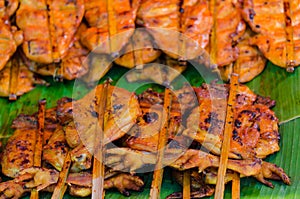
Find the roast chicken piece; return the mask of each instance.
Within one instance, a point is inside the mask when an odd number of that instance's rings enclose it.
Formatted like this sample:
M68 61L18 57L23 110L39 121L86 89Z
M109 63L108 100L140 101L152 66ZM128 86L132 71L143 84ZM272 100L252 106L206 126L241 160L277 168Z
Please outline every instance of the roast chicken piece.
M136 95L124 89L110 85L108 89L107 98L108 96L105 112L105 116L106 125L104 131L104 144L109 143L121 137L126 134L131 127L135 124L137 117L141 114L138 101ZM100 96L101 90L99 86L98 86L90 92L84 97L77 101L66 103L59 107L57 112L59 119L62 123L66 123L74 120L75 125L77 130L84 145L89 149L93 150L93 136L97 132L98 124L98 104L96 104L96 99ZM86 118L83 121L82 118Z
M58 180L59 173L56 170L43 168L29 168L23 170L12 180L0 183L0 198L19 198L28 192L35 188L39 191L53 192L55 186ZM105 174L104 189L117 188L123 195L129 196L130 194L127 190L132 190L139 191L143 188L144 182L137 176L125 173L116 173L112 175L108 173ZM92 175L88 172L84 172L80 173L70 173L67 178L67 183L69 187L69 193L74 196L85 197L91 195L92 179Z
M256 157L263 158L279 150L279 145L278 120L275 115L274 112L269 109L268 105L275 105L268 98L262 99L253 93L248 87L240 85L237 96L237 104L235 108L235 116L234 114L235 125L232 137L229 156L231 158L241 158L246 159ZM214 154L220 155L222 136L225 121L228 90L225 85L205 85L205 86L196 90L200 106L194 109L187 120L187 124L191 127L182 134L184 134L199 142ZM199 117L195 117L195 113L200 112Z
M200 150L193 149L183 150L179 148L175 149L168 148L165 152L163 162L165 166L169 166L173 168L181 171L194 168L197 168L199 173L200 173L209 168L219 168L220 159L219 157ZM156 154L143 151L134 150L127 148L116 147L118 148L111 148L107 150L105 163L114 170L118 170L132 172L136 171L142 168L145 169L145 164L149 170L149 165L153 165L153 169L156 162ZM269 186L272 184L265 179L282 180L284 183L289 184L291 183L289 178L287 174L283 170L283 169L271 163L265 162L260 159L236 160L228 159L228 169L238 172L242 176L252 176L256 178L261 182ZM174 161L174 154L183 154Z
M136 0L130 1L128 0L114 1L112 7L113 7L111 11L108 10L108 6L109 2L106 0L85 0L85 17L87 21L91 27L83 34L81 38L81 42L90 50L96 53L100 53L113 54L114 56L118 55L120 50L128 43L129 39L133 33L135 28L135 22L136 14L139 4L140 0Z
M16 22L18 26L24 32L24 41L22 47L25 54L30 60L45 64L49 64L54 62L58 62L65 57L73 41L73 38L76 31L80 24L84 14L84 4L83 0L68 1L68 0L60 1L62 0L41 1L25 0L21 0L19 8L16 14Z
M179 76L180 76L182 72L186 70L187 66L181 65L179 61L166 56L166 60L160 60L160 59L155 62L147 64L141 69L130 70L126 75L126 78L128 82L137 82L148 81L167 86L171 84L171 82Z
M157 0L153 1L147 0L143 0L138 12L138 18L137 23L147 28L147 29L153 36L159 48L163 50L167 54L173 58L192 59L200 55L204 48L208 45L210 32L212 25L212 18L207 1L200 0L196 1L188 1L190 0L183 1L182 6L179 0L165 1Z
M35 85L48 85L48 83L40 78L35 74L29 70L22 60L18 57L17 53L13 58L11 58L4 68L0 72L0 96L2 97L6 97L8 96L10 100L16 100L18 95L19 96L20 96L34 89Z
M242 18L241 9L239 3L235 1L230 0L220 1L222 0L217 0L214 5L214 1L210 1L210 5L212 10L214 10L213 15L214 22L211 39L210 46L210 54L214 63L220 67L228 65L235 61L238 58L239 54L238 48L236 46L237 42L244 33L246 26Z
M214 192L214 188L211 186L205 183L204 178L205 180L205 175L202 173L198 173L197 171L193 170L191 170L190 173L190 179L191 181L190 186L191 194L191 198L202 198L207 196L211 196ZM173 170L172 173L173 180L174 178L176 182L178 182L182 187L183 185L183 172L177 170ZM175 192L167 197L167 199L179 199L183 198L183 196L182 192Z
M243 83L251 80L260 74L264 69L266 64L266 60L262 53L260 52L256 46L252 45L250 41L253 34L250 30L247 30L245 34L243 35L242 39L237 45L237 47L239 51L239 55L236 61L233 63L227 66L221 67L219 69L222 79L227 82L230 78L230 76L233 72L238 74L239 76L239 82Z
M298 1L292 1L274 0L269 2L261 0L257 1L247 0L244 3L243 14L245 19L253 30L259 34L252 39L253 44L257 45L266 58L276 65L284 68L289 67L288 70L293 70L293 66L298 66L300 63L299 59L300 55L299 46L300 48L300 40L299 33L300 29L299 12L300 9ZM288 30L292 28L292 32ZM292 60L289 59L291 56Z
M115 63L122 66L129 68L131 68L151 62L158 58L161 54L161 51L159 50L154 49L154 43L153 39L146 30L139 28L134 31L134 33L128 43L122 51L125 53L123 54L115 60Z
M81 23L72 41L71 46L66 53L66 55L62 58L60 63L43 64L32 61L22 54L23 59L30 70L35 72L44 76L52 76L59 80L62 78L65 79L70 80L74 79L79 78L88 73L89 68L95 67L90 65L84 60L87 58L89 51L79 42L82 32L86 30L87 28L85 24Z
M9 17L14 13L18 6L18 0L4 1L6 0L0 0L0 70L2 70L5 66L8 61L12 56L16 50L18 45L22 44L23 38L22 33L21 31L17 31L16 27L10 25Z

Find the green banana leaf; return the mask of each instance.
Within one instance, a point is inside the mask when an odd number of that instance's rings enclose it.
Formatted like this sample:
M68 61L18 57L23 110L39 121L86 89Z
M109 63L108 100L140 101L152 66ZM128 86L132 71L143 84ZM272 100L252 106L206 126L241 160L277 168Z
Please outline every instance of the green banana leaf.
M252 89L257 93L264 96L269 96L277 102L276 107L273 109L281 122L280 129L281 139L280 143L281 151L270 156L266 160L276 164L284 169L290 175L293 184L289 186L279 182L273 182L276 188L272 189L263 185L252 178L245 178L241 179L241 198L279 198L295 199L300 198L300 154L298 151L300 147L300 119L296 119L300 116L300 68L296 69L294 73L288 73L283 69L279 68L269 63L263 73L247 84ZM54 82L49 78L51 84L49 87L39 86L32 91L20 97L17 101L11 102L4 98L0 98L0 137L3 145L14 131L10 127L12 121L18 114L22 113L31 114L37 111L37 105L39 100L43 98L47 98L47 107L52 107L56 105L56 101L62 97L80 97L87 93L88 89L84 85L80 84L76 85L76 89L74 91L74 81L65 81L61 83ZM160 198L164 198L168 195L177 191L181 191L181 187L169 177L171 171L165 170L164 179ZM133 192L129 199L138 198L148 198L149 194L152 177L152 173L147 173L143 175L146 185L143 192ZM183 73L186 78L192 85L199 86L204 82L203 78L199 76L195 70L191 67ZM108 72L101 82L103 82L108 77L116 81L128 70L117 66ZM106 192L106 198L112 199L119 198L129 198L123 196L116 191L111 190ZM119 85L130 90L136 87L135 83L129 85L122 81ZM231 184L226 185L225 198L231 198ZM154 87L159 90L159 86L151 84L147 84L136 91L139 92L149 87ZM51 198L50 194L41 193L41 198ZM182 82L175 80L179 87ZM64 198L74 198L66 194Z

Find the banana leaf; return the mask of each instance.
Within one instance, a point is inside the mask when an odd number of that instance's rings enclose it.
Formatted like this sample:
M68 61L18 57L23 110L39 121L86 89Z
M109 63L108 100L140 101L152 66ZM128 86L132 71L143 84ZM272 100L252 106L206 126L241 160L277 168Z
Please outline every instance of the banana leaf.
M274 182L275 188L273 189L266 187L252 178L245 178L241 179L241 198L275 198L282 198L295 199L300 198L300 154L298 150L300 147L300 119L297 119L300 115L300 68L296 69L294 73L288 73L283 69L279 68L269 63L263 73L247 84L254 91L259 94L265 96L269 96L277 101L276 107L273 109L281 122L280 129L281 138L280 143L281 150L277 153L270 156L265 160L276 164L284 169L290 175L293 184L289 186L279 182ZM4 145L13 131L10 127L13 119L20 113L31 114L37 111L38 107L38 99L47 98L47 108L52 107L56 105L56 101L62 97L66 96L79 98L89 91L83 84L76 84L76 89L74 89L74 81L65 81L62 83L58 83L49 78L51 85L47 87L39 86L32 91L20 97L17 101L11 102L4 98L0 98L0 140ZM166 170L162 187L161 198L164 198L168 195L177 191L181 191L181 187L174 181L170 177L170 171ZM133 192L129 199L138 198L148 198L149 194L152 177L152 173L147 173L143 175L146 185L143 192ZM183 74L190 83L195 86L201 85L205 80L190 66ZM102 82L109 77L115 82L127 72L128 70L117 66L112 68L100 82ZM117 198L128 198L113 190L106 193L106 198L114 199ZM138 86L134 84L128 84L122 80L117 85L130 90L134 89ZM140 92L149 87L153 87L159 91L162 87L149 83L140 88L135 92ZM231 198L231 184L226 185L225 198ZM51 198L50 194L41 193L41 198ZM183 83L175 79L176 85L180 86ZM69 199L74 198L67 194L64 197Z

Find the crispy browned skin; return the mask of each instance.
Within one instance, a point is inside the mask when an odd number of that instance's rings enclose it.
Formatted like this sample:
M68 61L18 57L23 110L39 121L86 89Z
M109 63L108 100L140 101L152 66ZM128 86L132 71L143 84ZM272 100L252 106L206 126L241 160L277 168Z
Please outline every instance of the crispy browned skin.
M298 1L290 1L289 6L292 14L290 18L290 23L291 24L286 24L286 20L284 4L283 0L276 0L270 1L260 0L256 1L250 0L245 0L244 5L243 14L245 19L253 30L259 34L253 38L252 43L258 46L260 50L264 55L268 59L276 65L283 67L286 67L288 61L286 53L287 53L287 42L288 42L286 30L286 26L290 25L293 27L294 53L294 60L296 66L300 64L300 36L299 38L300 24L299 18L300 8Z
M59 64L59 65L51 63L52 64L41 64L30 60L22 54L21 54L24 61L31 71L33 71L44 76L53 76L57 78L63 78L69 80L81 77L87 73L89 68L89 64L85 60L89 52L79 41L82 33L84 31L88 28L82 23L79 27L72 41L72 44Z
M206 176L202 173L199 174L196 170L191 170L190 173L191 182L190 186L191 190L191 198L201 198L205 197L210 196L214 193L214 189L212 186L205 184L204 177ZM172 172L172 176L181 186L183 183L183 172L177 170L173 170ZM183 193L181 192L175 192L167 197L167 199L180 199L183 197Z
M210 54L212 54L215 63L220 67L227 65L231 63L237 59L239 54L238 49L235 45L238 40L243 34L245 30L246 26L242 19L241 12L240 7L239 9L239 4L230 0L220 1L222 0L217 0L214 8L212 1L210 1L211 5L211 9L215 9L214 16L215 22L213 29L215 37L211 39L210 48Z
M158 0L153 1L147 0L143 0L138 12L138 18L137 23L147 28L154 38L157 44L165 53L174 58L192 59L200 55L204 48L208 45L210 32L212 25L212 17L209 8L208 2L203 0L193 1L185 0L182 4L177 0L166 1ZM180 35L181 33L185 35Z
M39 78L25 66L24 62L19 58L17 57L18 55L12 58L6 65L3 70L0 71L0 96L5 97L6 97L12 94L16 96L19 96L30 91L34 89L35 85L39 84L43 85L47 85L47 83L43 80ZM15 75L15 81L12 80L12 74ZM13 73L10 72L13 71Z
M118 58L115 61L116 64L129 68L132 68L141 64L143 64L151 62L158 58L161 54L161 51L154 49L154 43L153 39L149 34L148 32L142 29L136 29L131 39L124 49L123 48L124 53Z
M229 157L234 158L242 158L244 159L256 157L263 158L279 150L279 144L278 121L273 111L271 111L267 105L269 105L268 99L261 101L248 87L240 85L237 98L237 104L235 108L235 126L232 137ZM198 96L200 107L195 108L187 121L192 128L186 131L187 135L190 136L212 152L216 154L220 154L222 135L225 118L227 99L227 90L226 86L209 86L196 89L196 92ZM195 112L197 112L200 111L199 122L198 128L195 118ZM198 129L196 135L194 129Z
M213 24L213 19L211 10L209 8L209 2L205 0L196 0L198 1L190 0L184 0L181 7L182 13L180 21L180 29L182 34L184 34L185 47L186 49L182 56L191 59L201 55L202 49L205 49L209 43L209 39Z
M247 30L247 31L243 36L242 40L237 44L237 47L239 51L239 55L237 59L234 64L231 64L227 66L222 67L218 68L224 81L228 81L232 72L239 74L239 82L243 83L251 80L261 73L264 69L266 64L266 60L263 55L258 49L258 48L250 43L251 38L250 37L254 34L249 30Z
M19 8L16 15L16 22L18 26L24 33L24 37L23 50L26 56L30 59L37 62L47 64L60 61L64 57L65 57L69 47L72 43L74 35L83 17L84 11L84 4L83 0L70 1L64 0L65 1L55 0L48 1L40 0L36 1L30 0L21 0Z
M39 168L29 168L21 171L15 179L8 181L0 183L0 198L12 198L16 199L35 188L40 191L53 192L54 186L57 182L59 173L55 170L51 169ZM143 187L145 183L137 176L126 173L116 173L112 175L108 173L109 174L105 174L104 189L108 189L117 188L123 195L127 196L131 195L128 190L140 191ZM69 193L74 196L85 197L91 194L92 179L92 175L88 172L83 172L79 173L70 173L67 178L67 183L69 187Z
M20 45L23 39L22 34L23 33L18 31L17 32L16 27L11 27L9 19L10 16L13 15L16 10L18 6L18 0L4 1L6 0L0 0L0 70L4 68L5 65L14 53L16 50L18 45Z
M91 27L82 35L81 42L90 50L92 50L97 53L105 53L109 54L114 53L118 53L126 44L134 31L135 25L136 12L139 5L139 0L130 1L128 0L115 1L113 6L115 19L108 19L107 0L85 0L85 9L86 7L85 17ZM118 34L120 34L115 37L114 47L111 49L109 37ZM117 30L114 35L110 35L109 28L113 25L117 26L111 28ZM110 24L110 20L114 20L115 24Z
M147 28L154 38L156 43L165 53L174 58L178 58L179 46L179 41L178 43L179 38L180 26L180 11L179 13L180 5L180 1L178 0L162 1L164 0L143 0L139 8L137 17L138 17L137 23Z
M166 56L166 60L160 60L160 59L152 63L150 63L144 66L142 71L138 69L136 70L132 70L127 73L126 76L127 81L130 82L148 81L152 81L158 84L163 85L170 85L172 81L176 78L181 75L181 73L188 67L186 66L181 66L177 59L176 60Z

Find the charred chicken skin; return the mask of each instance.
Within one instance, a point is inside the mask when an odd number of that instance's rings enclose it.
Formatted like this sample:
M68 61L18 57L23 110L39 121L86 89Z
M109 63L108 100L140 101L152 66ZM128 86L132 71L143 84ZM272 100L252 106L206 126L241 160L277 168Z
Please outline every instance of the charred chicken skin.
M120 50L127 44L129 39L133 33L135 28L135 22L136 14L139 4L140 0L128 1L129 0L114 1L113 5L111 5L112 9L108 11L108 1L104 0L96 1L98 0L85 0L85 17L87 21L91 27L86 30L83 34L81 38L81 42L90 50L97 53L102 53L118 55Z
M64 57L65 57L73 40L74 35L83 17L84 11L84 0L68 1L60 1L56 0L48 1L43 1L21 0L19 9L17 10L16 19L17 26L23 31L24 39L22 46L22 48L26 56L31 60L41 63L48 64L54 62L59 62Z
M70 187L70 194L84 196L91 194L91 173L87 172L92 168L94 141L94 135L98 120L97 98L103 87L97 87L77 102L67 98L60 99L56 108L46 111L45 118L45 143L43 147L43 157L44 167L40 168L33 167L33 147L35 139L37 125L35 116L20 115L14 122L13 126L16 130L14 135L10 138L4 151L1 163L3 173L15 179L0 184L0 192L4 198L13 197L17 198L34 188L45 191L52 191L57 181L58 172L62 169L64 160L69 150L72 163L67 180ZM139 177L128 174L138 171L143 168L155 167L158 137L158 133L165 118L160 107L164 102L163 94L149 90L143 93L137 98L134 94L118 87L108 86L107 104L104 114L106 125L104 131L104 144L108 146L105 152L105 165L110 172L105 180L104 188L116 187L121 193L128 195L128 189L135 190L141 190L143 183ZM174 92L173 101L170 113L168 140L162 164L181 171L196 168L199 172L208 176L211 185L215 180L213 169L219 167L220 161L220 148L218 144L222 141L223 110L221 105L226 102L228 94L228 85L205 84L199 88L184 87ZM290 184L290 179L282 168L262 160L266 156L279 150L278 122L274 114L269 108L275 105L275 101L254 94L248 87L240 85L238 91L235 109L235 127L230 148L230 158L228 162L228 169L237 172L242 176L252 176L268 186L273 186L267 179L282 180L285 184ZM208 187L195 193L197 197L212 194L213 190ZM186 142L194 139L195 142ZM202 151L201 146L207 149ZM227 178L230 180L230 171ZM79 121L78 118L86 118Z

